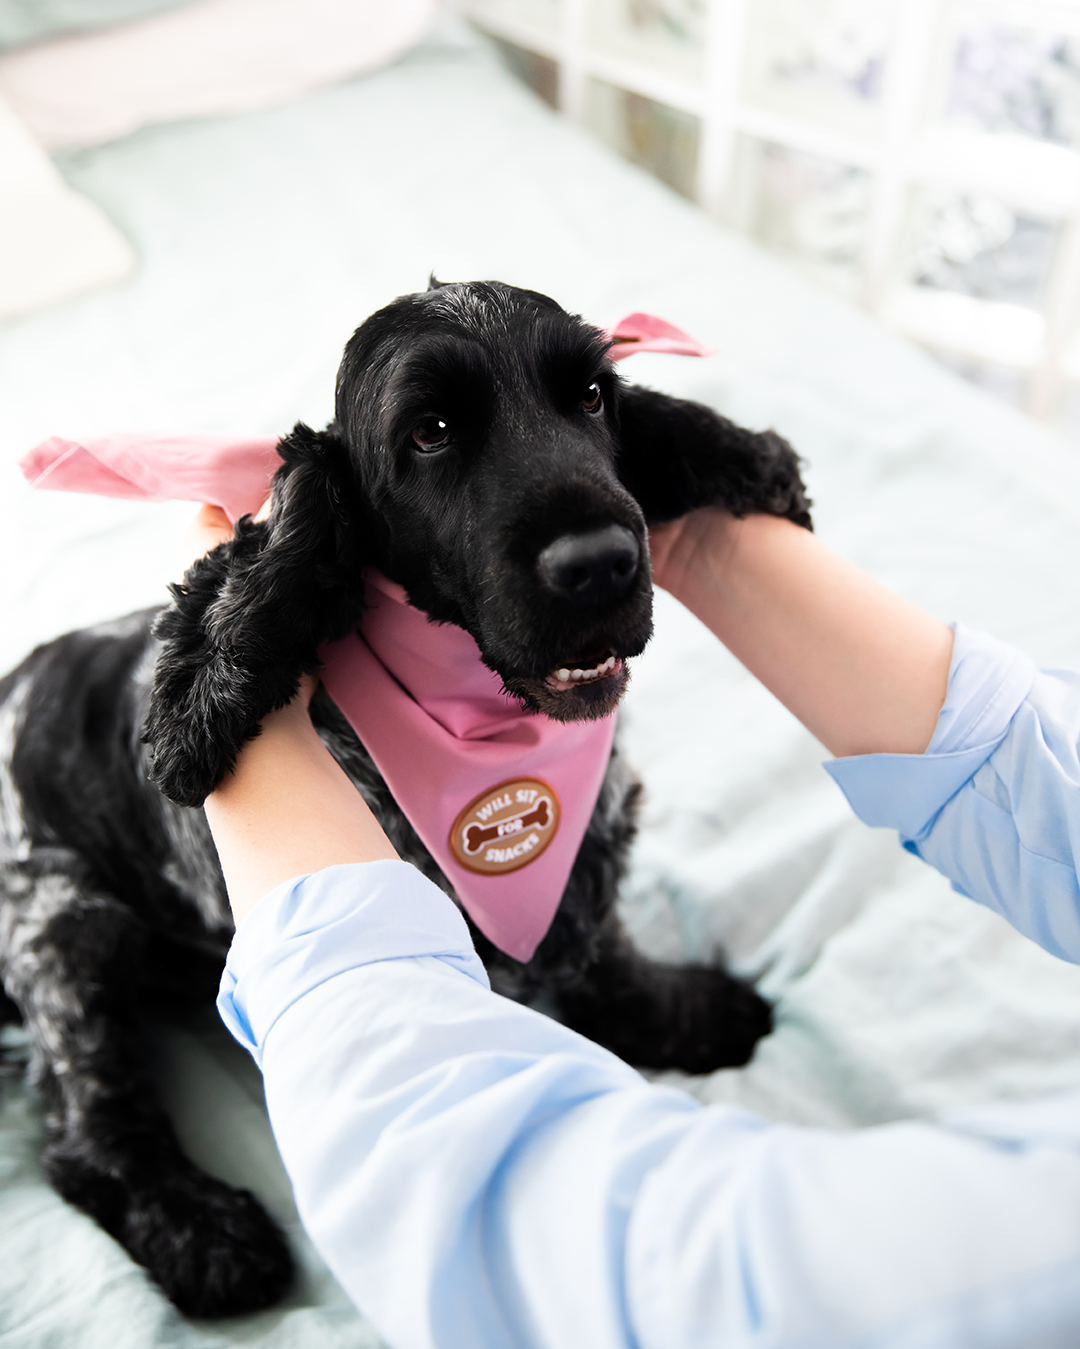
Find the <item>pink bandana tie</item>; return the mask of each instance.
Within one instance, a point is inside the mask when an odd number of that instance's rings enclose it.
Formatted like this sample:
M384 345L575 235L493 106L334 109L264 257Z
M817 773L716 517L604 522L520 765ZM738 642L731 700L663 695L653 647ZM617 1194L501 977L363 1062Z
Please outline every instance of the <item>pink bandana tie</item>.
M474 638L453 625L437 625L408 604L403 589L372 569L365 574L367 604L361 631L321 649L324 685L371 755L403 811L449 880L474 923L497 947L521 962L529 961L548 929L563 893L602 784L614 736L615 714L598 721L563 724L525 711L501 691L501 680L483 664ZM180 499L219 505L232 521L259 510L278 464L277 437L246 437L196 433L187 435L118 434L75 441L53 437L26 454L20 465L31 486L153 501ZM711 354L687 335L652 315L632 314L607 331L614 361L644 350L690 355Z

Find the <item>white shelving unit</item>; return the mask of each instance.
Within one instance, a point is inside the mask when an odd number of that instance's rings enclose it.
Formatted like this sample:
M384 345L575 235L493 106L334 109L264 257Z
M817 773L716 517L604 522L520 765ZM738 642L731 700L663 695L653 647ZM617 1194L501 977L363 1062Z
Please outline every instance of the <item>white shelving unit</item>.
M750 233L984 382L1010 388L1016 400L1041 419L1056 421L1071 389L1080 387L1080 0L610 0L459 0L461 11L515 54L543 58L557 105L736 228ZM1009 125L1010 108L1023 124L1024 97L1065 126Z

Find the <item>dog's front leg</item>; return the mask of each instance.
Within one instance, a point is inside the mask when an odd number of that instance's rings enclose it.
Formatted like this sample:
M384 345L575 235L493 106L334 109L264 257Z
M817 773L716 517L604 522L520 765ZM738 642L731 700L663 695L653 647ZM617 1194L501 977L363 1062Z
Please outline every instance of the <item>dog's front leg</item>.
M562 1021L637 1067L701 1073L746 1064L756 1044L772 1028L772 1008L752 987L717 964L697 963L678 964L654 961L638 952L624 933L616 914L610 912L600 931L596 960L577 981L558 990L557 1004Z
M810 505L799 471L799 459L789 444L774 431L752 432L733 423L708 407L630 384L619 391L619 473L621 481L638 501L650 526L678 518L694 508L711 505L722 506L739 516L759 512L785 517L806 528L811 528Z
M62 1198L92 1217L142 1265L182 1311L193 1316L238 1315L277 1302L292 1279L292 1260L283 1234L253 1196L205 1174L183 1154L170 1123L157 1100L144 1057L142 1033L136 1017L136 994L146 930L128 907L88 882L76 857L64 849L35 850L27 862L5 876L3 980L7 993L19 1008L33 1045L33 1075L47 1102L42 1170Z
M173 604L162 613L155 630L162 643L143 737L150 747L150 775L168 797L179 805L198 807L232 767L243 744L257 734L263 717L292 700L302 674L319 669L318 646L347 632L358 616L362 591L357 530L349 532L340 510L340 445L336 437L300 426L279 447L285 462L275 479L273 508L266 523L239 522L233 539L220 545L189 570L182 585L173 587Z

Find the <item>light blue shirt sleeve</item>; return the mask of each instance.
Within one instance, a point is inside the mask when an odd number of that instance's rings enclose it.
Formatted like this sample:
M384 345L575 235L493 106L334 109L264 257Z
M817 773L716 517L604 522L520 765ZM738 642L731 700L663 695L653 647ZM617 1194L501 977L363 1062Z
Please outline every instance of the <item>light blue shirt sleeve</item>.
M1080 886L1077 879L1080 839L1080 673L1068 670L1038 671L1026 656L996 639L958 625L947 695L932 742L923 756L871 755L838 760L826 765L858 815L868 824L897 829L906 847L947 876L958 891L1001 914L1020 931L1060 958L1080 963Z
M950 1129L909 1122L856 1133L781 1127L736 1107L703 1107L683 1092L648 1084L630 1066L554 1021L491 993L460 914L445 895L404 862L375 862L301 876L266 895L238 928L220 990L220 1015L262 1067L270 1117L304 1225L342 1286L394 1349L956 1349L1032 1349L1080 1342L1080 1095L988 1120L969 1115Z

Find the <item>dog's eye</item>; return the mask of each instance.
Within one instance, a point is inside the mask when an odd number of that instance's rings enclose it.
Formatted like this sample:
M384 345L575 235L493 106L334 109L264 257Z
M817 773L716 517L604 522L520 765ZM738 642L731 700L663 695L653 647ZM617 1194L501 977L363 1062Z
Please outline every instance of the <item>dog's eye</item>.
M585 412L594 414L600 411L602 407L602 396L599 384L593 383L588 386L580 406Z
M414 428L412 432L412 437L417 448L424 452L433 452L444 448L450 439L450 429L447 423L437 416L429 416L422 419Z

